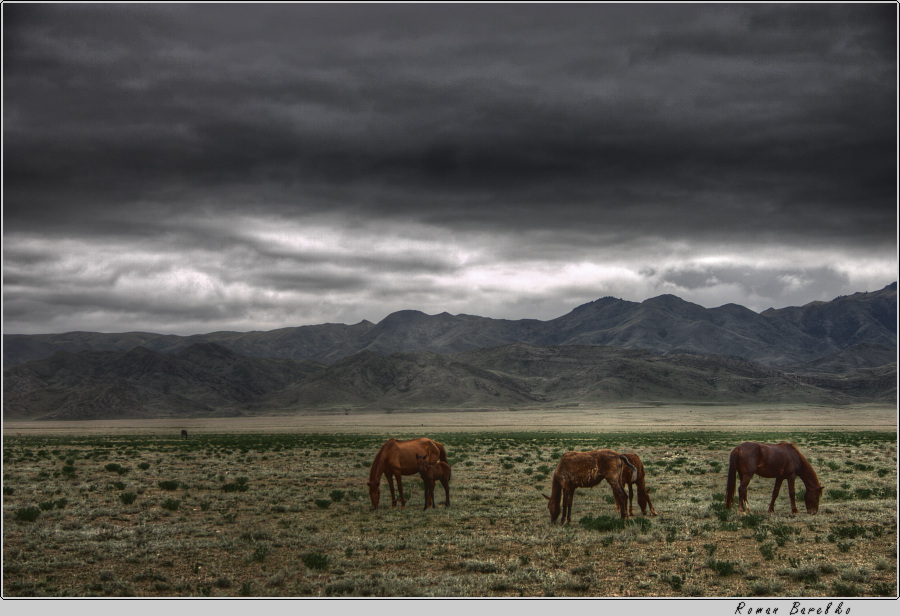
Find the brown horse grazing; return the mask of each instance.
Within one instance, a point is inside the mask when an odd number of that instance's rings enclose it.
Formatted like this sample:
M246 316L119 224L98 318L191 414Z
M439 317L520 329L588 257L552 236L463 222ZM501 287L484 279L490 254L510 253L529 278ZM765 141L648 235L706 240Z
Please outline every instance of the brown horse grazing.
M181 435L183 439L187 439L188 438L188 434L185 428L181 430Z
M763 444L754 442L744 442L733 449L730 455L725 508L730 510L733 505L736 480L736 475L740 475L739 500L739 512L750 511L747 501L747 488L754 474L767 478L775 478L775 483L768 511L772 513L783 480L787 479L789 488L792 514L798 513L795 501L794 481L797 476L806 484L805 503L808 514L816 514L823 489L814 470L809 462L793 443L782 442L774 445Z
M399 442L392 438L385 442L377 454L370 469L370 477L367 483L373 511L378 508L380 496L380 484L382 475L387 475L388 482L391 490L392 508L396 506L397 500L394 489L394 479L396 477L401 508L405 508L406 501L403 495L401 475L412 475L418 473L418 466L416 460L416 454L425 456L428 462L435 462L439 460L446 462L446 451L443 445L427 438L418 438ZM449 504L449 487L445 485L447 493L447 504Z
M417 466L425 486L425 511L430 506L435 509L434 498L434 489L436 480L440 481L444 487L446 492L446 497L445 506L449 506L449 484L451 477L451 467L447 462L440 460L434 463L429 463L426 457L416 454Z
M649 491L645 485L645 471L642 462L637 454L631 453L623 454L631 463L636 470L636 474L632 472L632 466L625 466L623 469L622 479L624 484L628 484L628 506L629 516L633 516L633 500L634 494L632 485L636 484L637 488L639 506L643 515L647 516L647 508L649 507L650 515L654 516L658 515L653 506L649 496Z
M625 456L611 450L597 450L588 452L567 452L562 456L553 476L551 496L542 495L549 500L548 507L552 524L562 514L560 524L571 523L571 510L575 489L579 487L592 487L605 479L612 488L616 503L623 520L628 517L625 494L622 485L622 475L624 466L630 466L637 477L637 470Z

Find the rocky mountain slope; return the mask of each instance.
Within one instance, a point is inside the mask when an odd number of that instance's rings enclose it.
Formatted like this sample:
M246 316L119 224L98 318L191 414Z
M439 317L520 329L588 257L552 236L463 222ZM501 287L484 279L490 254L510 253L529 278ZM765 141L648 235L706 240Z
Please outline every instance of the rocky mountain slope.
M629 401L656 402L845 404L851 402L896 402L897 283L873 293L859 293L825 302L758 313L733 304L709 310L667 294L638 303L607 297L578 307L554 320L498 320L475 316L398 311L378 323L328 324L259 332L218 332L187 337L136 332L116 334L79 332L26 336L4 335L3 418L77 419L123 417L208 416L332 409L514 408L524 406L567 406Z
M544 346L573 345L609 346L662 353L680 351L739 357L768 366L785 367L812 362L837 354L853 345L867 344L897 350L897 286L895 282L880 291L850 295L829 301L756 313L733 303L710 310L667 294L638 303L607 297L578 307L566 315L550 321L493 319L469 315L429 314L410 310L393 313L377 324L364 321L354 325L327 324L258 332L219 332L189 336L159 335L139 332L116 334L78 332L38 335L4 335L4 366L50 357L56 351L114 350L127 351L139 345L147 349L172 354L201 342L214 343L248 357L308 360L331 365L364 350L385 356L400 352L427 351L444 354L516 343ZM867 361L881 361L872 354L859 367L876 367Z
M896 400L896 364L844 374L792 374L751 362L718 356L677 353L658 355L648 351L572 345L541 347L521 343L446 355L429 352L398 353L386 357L366 350L329 366L301 360L249 358L215 344L200 343L173 355L138 347L130 351L86 351L76 354L60 351L52 357L4 369L4 419L85 419L290 413L318 410L476 409L573 406L632 401L655 403L794 403L827 404Z

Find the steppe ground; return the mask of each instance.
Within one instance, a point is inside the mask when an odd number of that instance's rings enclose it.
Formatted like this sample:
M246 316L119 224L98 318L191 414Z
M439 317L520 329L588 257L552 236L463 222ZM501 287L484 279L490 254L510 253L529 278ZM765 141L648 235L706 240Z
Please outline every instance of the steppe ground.
M314 413L281 417L89 422L5 422L4 441L3 597L411 597L897 597L897 412L894 406L864 405L851 407L633 406L611 408L468 412ZM553 470L564 451L602 448L640 454L658 517L642 517L635 498L635 517L624 524L615 514L608 485L577 490L570 527L550 526L546 504ZM774 481L755 477L750 486L751 515L723 509L728 452L742 440L794 441L810 460L825 488L819 515L790 515L786 483L771 515L766 513ZM404 478L408 507L391 509L388 485L382 482L381 508L372 513L366 486L370 464L384 439L430 436L445 444L453 471L450 508L438 488L438 508L423 511L422 484L417 475ZM803 511L803 483L798 481L798 506Z

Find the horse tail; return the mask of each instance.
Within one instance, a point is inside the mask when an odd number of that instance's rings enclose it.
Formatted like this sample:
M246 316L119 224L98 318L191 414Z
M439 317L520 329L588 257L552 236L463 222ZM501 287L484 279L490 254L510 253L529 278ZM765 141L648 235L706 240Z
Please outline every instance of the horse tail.
M447 463L447 454L444 445L436 441L433 441L437 447L439 452L439 460Z
M737 447L731 453L729 459L729 466L727 475L726 496L725 506L726 510L732 509L736 486L737 464Z
M620 454L620 459L630 468L633 473L634 479L637 480L638 476L638 471L635 465L628 459L626 455Z

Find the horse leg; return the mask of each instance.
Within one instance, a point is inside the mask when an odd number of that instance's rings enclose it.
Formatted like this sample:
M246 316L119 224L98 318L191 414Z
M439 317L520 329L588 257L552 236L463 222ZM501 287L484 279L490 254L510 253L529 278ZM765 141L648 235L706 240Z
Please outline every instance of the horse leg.
M780 491L781 486L784 479L780 477L776 478L772 494L772 498L769 506L768 513L774 513L774 507L776 499Z
M396 505L396 498L394 486L394 482L393 475L389 473L386 473L388 484L390 488L391 496L391 502L392 500L391 508L394 508Z
M627 519L629 516L629 505L623 488L616 482L613 486L614 497L619 508L620 514L622 519Z
M433 481L425 477L424 483L425 499L424 497L425 502L423 510L427 510L429 507L429 502L431 495L433 491ZM433 497L431 500L433 501Z
M633 483L629 482L628 485L628 510L629 516L633 516ZM639 491L639 505L641 508L642 514L646 514L645 508L641 500Z
M795 503L795 497L794 476L787 477L788 483L791 505L792 514L796 514L799 513Z
M564 491L563 498L563 512L561 522L561 524L568 524L571 520L571 511L574 495L574 489L568 489Z
M743 512L752 513L747 502L747 492L748 486L752 478L752 474L748 473L740 476L741 482L738 490L739 494L739 513L745 513Z
M449 482L446 477L441 476L440 481L444 488L445 492L445 507L450 507L450 495Z
M643 491L645 495L644 497L646 501L649 508L650 514L652 516L657 516L658 514L655 509L649 496L649 492L644 487Z
M396 476L399 498L401 505L401 509L405 509L406 500L403 493L402 481L401 477L401 473L397 470Z

